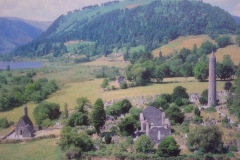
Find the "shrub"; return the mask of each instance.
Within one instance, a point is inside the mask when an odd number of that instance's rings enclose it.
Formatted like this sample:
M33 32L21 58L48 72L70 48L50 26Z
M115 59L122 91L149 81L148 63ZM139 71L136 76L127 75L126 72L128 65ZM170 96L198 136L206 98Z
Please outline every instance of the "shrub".
M0 120L0 127L3 128L8 128L9 127L9 123L6 117L2 118Z
M182 106L183 105L182 98L178 97L179 98L175 99L174 103L178 106Z
M120 88L123 89L127 89L128 87L127 83L125 82L121 82L120 84Z
M229 150L233 152L237 152L238 150L236 146L231 146L230 145Z
M96 129L94 128L86 130L87 135L92 135L96 133Z
M104 79L101 85L102 88L106 88L107 87L109 82L108 79Z
M200 117L196 115L195 115L193 119L194 123L201 123L202 121L201 117Z
M135 144L135 148L137 152L148 153L153 149L154 145L151 141L150 138L145 135L141 135L136 141Z
M106 144L110 144L112 142L112 138L110 134L108 133L106 133L104 137L105 142Z
M188 105L184 107L184 112L187 113L191 113L193 109L192 105Z

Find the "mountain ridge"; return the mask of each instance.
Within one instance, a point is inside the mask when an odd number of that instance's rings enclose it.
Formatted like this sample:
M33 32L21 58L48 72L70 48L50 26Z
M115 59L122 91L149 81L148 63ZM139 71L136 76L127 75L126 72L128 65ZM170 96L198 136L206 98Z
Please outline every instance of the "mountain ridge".
M44 32L43 28L47 29L46 28L50 25L50 22L43 22L43 23L35 21L27 20L19 18L13 17L0 17L0 25L1 29L0 34L0 53L9 52L13 50L14 48L27 43L31 41L37 37Z
M219 34L235 33L236 27L237 25L229 13L218 7L214 7L208 4L198 1L192 1L188 0L180 1L172 1L160 0L154 1L136 0L134 1L126 1L100 6L88 6L83 10L74 12L70 12L66 15L62 15L55 20L46 32L32 42L15 50L16 55L24 56L27 52L28 55L41 56L49 53L53 48L54 43L62 43L71 40L81 40L95 42L95 49L91 51L89 56L93 56L97 54L108 54L112 52L113 48L134 47L141 45L145 46L147 50L151 50L164 44L180 36L207 34L212 37ZM129 7L134 5L135 7L129 9Z

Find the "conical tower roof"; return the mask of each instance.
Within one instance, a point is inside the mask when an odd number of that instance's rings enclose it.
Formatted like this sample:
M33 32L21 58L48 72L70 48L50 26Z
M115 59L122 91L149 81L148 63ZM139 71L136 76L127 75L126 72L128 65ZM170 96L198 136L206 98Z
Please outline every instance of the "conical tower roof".
M216 59L216 57L213 51L212 52L209 57L211 59Z

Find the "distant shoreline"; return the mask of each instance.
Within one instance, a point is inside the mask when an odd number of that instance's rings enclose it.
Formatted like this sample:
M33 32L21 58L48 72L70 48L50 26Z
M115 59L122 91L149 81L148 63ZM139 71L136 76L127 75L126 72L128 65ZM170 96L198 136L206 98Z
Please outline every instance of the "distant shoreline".
M41 62L33 62L24 61L20 62L0 62L0 70L4 70L7 69L8 64L11 67L9 68L15 70L18 69L28 69L39 68L43 67L43 63Z

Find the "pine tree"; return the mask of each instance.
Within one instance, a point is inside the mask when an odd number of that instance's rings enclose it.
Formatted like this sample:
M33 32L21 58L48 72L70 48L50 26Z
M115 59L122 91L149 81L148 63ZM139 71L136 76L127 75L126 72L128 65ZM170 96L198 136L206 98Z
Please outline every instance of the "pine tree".
M92 110L90 118L92 124L95 128L98 134L100 133L100 129L103 125L104 126L106 118L106 114L104 109L104 105L102 99L98 98L95 103Z

